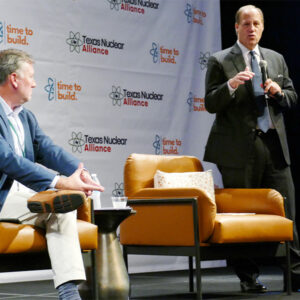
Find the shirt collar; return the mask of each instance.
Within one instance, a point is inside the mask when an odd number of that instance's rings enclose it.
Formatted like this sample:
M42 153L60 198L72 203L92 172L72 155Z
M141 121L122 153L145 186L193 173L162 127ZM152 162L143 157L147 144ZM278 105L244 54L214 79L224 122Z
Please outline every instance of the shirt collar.
M242 52L243 56L248 55L250 52L250 50L241 43L239 42L241 41L237 40L237 43L240 48ZM260 56L260 53L258 45L257 44L253 50L252 50L256 55Z
M1 96L0 97L0 103L2 106L5 113L7 117L10 116L18 116L21 111L23 110L23 106L21 106L21 105L17 107L13 110L11 108Z

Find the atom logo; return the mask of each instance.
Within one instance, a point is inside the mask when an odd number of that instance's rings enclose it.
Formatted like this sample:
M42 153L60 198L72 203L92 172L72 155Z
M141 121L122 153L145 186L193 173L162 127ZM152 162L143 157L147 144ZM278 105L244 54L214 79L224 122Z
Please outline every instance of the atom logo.
M193 111L193 98L194 98L192 93L190 92L187 99L187 103L189 106L189 112Z
M80 33L78 32L74 34L71 30L69 36L69 37L66 41L66 42L69 46L70 52L72 52L77 51L75 52L80 53L80 48L83 44L83 41L81 39Z
M189 4L187 4L184 13L186 15L187 19L187 21L189 24L192 23L193 19L193 15L192 6Z
M4 35L3 24L4 23L0 22L0 43L4 42L3 41Z
M72 147L72 151L73 153L77 152L82 153L82 147L83 147L85 143L82 137L82 133L80 132L78 133L72 132L72 137L68 142Z
M107 0L110 4L110 8L111 10L114 9L118 11L119 9L120 3L121 5L122 0Z
M156 135L155 137L155 141L153 142L153 146L155 150L155 154L158 155L160 154L161 150L161 139L159 135Z
M208 52L204 53L200 52L199 62L201 70L205 70L203 69L207 68L208 60L210 56L210 52Z
M157 63L158 61L158 48L159 48L157 44L153 42L152 45L152 50L151 48L150 53L153 58L153 63Z
M112 190L112 195L115 197L123 197L124 195L124 185L123 183L117 184L119 183L115 183L115 187L113 191Z
M124 96L121 92L121 88L119 85L118 87L112 86L112 91L109 95L109 96L112 100L112 102L114 106L116 105L121 106L122 100L124 97Z
M55 99L55 82L52 78L48 78L48 83L44 88L44 89L48 94L48 100L51 101L54 99Z

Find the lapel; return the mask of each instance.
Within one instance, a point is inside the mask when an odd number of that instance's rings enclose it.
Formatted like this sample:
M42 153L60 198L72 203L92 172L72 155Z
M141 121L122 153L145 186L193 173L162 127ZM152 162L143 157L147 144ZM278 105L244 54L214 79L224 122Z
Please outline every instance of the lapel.
M232 55L232 61L234 65L238 72L239 72L243 71L246 67L246 66L242 52L237 43L235 44L234 44L230 52Z
M276 64L274 64L274 57L271 52L267 49L260 47L259 46L260 53L262 57L267 63L267 77L273 79L277 77L278 73L278 71L276 67Z
M5 140L6 140L14 152L14 144L12 135L10 129L9 125L8 120L1 104L0 105L0 132Z
M237 43L235 43L232 48L230 52L232 57L231 57L233 65L234 65L238 73L246 69L246 64L241 50ZM253 93L252 83L251 80L250 80L245 83L245 86L252 95Z
M32 161L34 161L34 157L32 139L31 134L28 122L28 120L26 117L26 113L24 109L23 109L19 115L19 117L23 125L24 130L25 144L25 157L31 160Z

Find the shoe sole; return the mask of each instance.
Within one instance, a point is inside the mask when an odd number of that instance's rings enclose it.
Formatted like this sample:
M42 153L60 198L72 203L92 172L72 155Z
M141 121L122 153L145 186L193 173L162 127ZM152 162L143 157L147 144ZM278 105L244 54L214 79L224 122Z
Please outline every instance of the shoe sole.
M263 294L269 292L266 290L245 290L241 289L242 294L243 293L256 294Z
M83 204L84 200L83 196L79 194L71 194L67 195L62 195L54 197L51 204L50 204L46 202L45 203L37 201L32 201L28 203L28 207L31 212L36 213L66 213L74 210L81 206Z
M248 289L241 287L241 291L242 293L257 294L263 294L268 292L267 288L263 289Z

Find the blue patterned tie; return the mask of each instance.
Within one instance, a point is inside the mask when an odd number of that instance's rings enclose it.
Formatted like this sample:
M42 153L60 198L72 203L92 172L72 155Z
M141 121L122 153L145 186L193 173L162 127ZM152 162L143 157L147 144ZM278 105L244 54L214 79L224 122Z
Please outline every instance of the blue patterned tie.
M258 126L262 131L266 132L269 128L269 113L268 108L266 104L266 101L263 88L262 87L262 78L261 73L258 62L253 51L250 51L251 57L251 64L252 72L256 74L254 76L252 79L254 94L258 111L259 116L257 120L258 124Z

